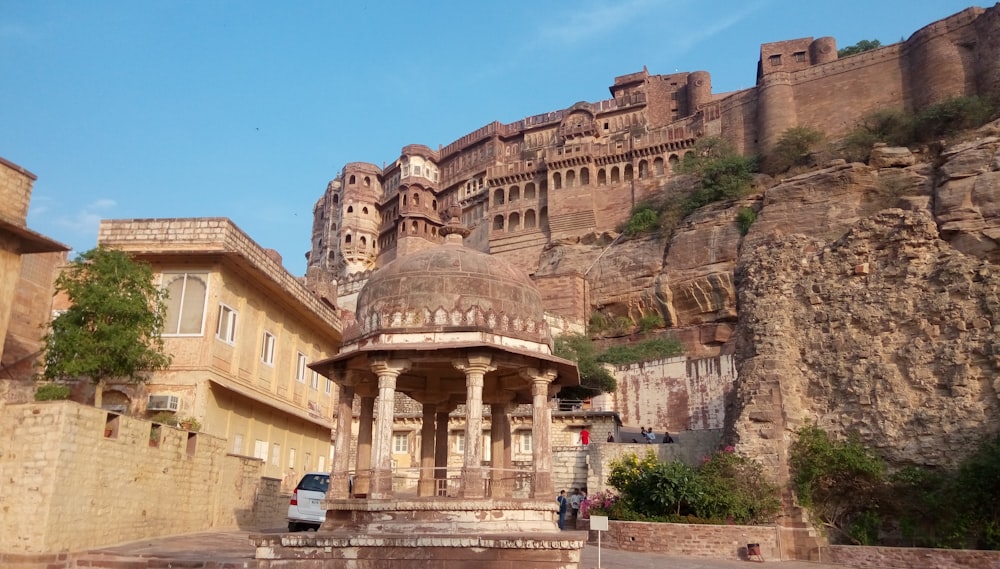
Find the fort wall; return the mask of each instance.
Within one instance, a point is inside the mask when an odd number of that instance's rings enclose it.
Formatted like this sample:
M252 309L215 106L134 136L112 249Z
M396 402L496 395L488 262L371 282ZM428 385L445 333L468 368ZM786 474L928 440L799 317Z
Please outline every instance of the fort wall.
M46 555L156 537L203 531L207 528L276 527L283 524L288 497L279 495L277 481L260 478L258 459L226 454L226 440L208 435L160 426L158 443L151 442L154 423L67 401L7 405L0 414L0 431L9 434L0 443L0 469L5 477L0 493L5 513L0 519L0 565L11 566Z

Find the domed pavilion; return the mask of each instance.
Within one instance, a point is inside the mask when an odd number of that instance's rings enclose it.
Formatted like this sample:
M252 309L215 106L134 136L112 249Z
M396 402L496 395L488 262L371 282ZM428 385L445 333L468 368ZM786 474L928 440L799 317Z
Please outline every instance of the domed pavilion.
M556 494L552 482L550 398L563 387L580 384L576 364L555 356L538 289L524 272L499 259L463 246L463 239L468 233L453 210L450 222L441 230L445 243L398 259L375 271L360 293L356 315L357 329L335 357L311 364L311 368L333 380L340 390L330 487L324 503L328 517L314 539L296 535L296 540L342 541L345 547L363 538L384 544L374 556L383 564L398 558L401 568L416 559L455 559L456 565L529 558L533 567L574 567L578 561L583 537L558 531ZM391 450L396 394L401 392L421 405L422 413L419 466L404 472L393 468ZM531 470L518 470L511 467L512 440L510 415L519 404L531 404ZM448 468L448 417L464 404L464 452L460 469ZM353 405L356 396L361 402L354 471L350 469ZM490 461L484 463L484 406L489 405ZM302 560L307 554L300 549L294 556Z

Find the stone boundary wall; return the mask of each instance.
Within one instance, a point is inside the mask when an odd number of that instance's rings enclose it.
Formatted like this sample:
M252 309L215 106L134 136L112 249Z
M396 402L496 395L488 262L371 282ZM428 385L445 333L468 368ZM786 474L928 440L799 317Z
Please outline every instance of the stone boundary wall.
M703 457L711 455L719 448L723 433L722 429L696 431L684 431L671 434L676 443L668 444L647 444L592 442L587 449L589 466L586 486L590 494L606 490L605 480L610 469L609 462L627 454L634 453L641 458L651 451L655 453L659 461L664 462L679 460L691 466L699 466Z
M830 545L821 551L823 561L841 564L862 569L907 569L915 567L933 567L937 569L995 569L1000 566L1000 551L964 550L861 546Z
M780 559L778 552L780 541L778 526L710 525L609 521L609 530L601 533L601 547L629 551L738 560L747 560L747 544L758 543L764 560L773 561ZM593 543L597 542L597 531L589 530L588 542ZM589 520L581 520L581 527L586 530L589 526Z
M260 478L260 460L226 454L227 440L163 426L159 445L150 445L151 422L67 401L4 405L0 417L0 462L0 509L0 567L27 566L36 559L65 556L67 552L143 539L223 528L270 528L283 526L288 497L279 493L278 480Z

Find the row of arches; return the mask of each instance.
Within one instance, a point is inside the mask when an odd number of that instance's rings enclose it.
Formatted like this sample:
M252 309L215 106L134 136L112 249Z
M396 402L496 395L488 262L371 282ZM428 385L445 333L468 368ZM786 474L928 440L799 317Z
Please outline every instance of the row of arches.
M631 181L637 177L639 180L654 177L660 177L676 170L680 162L680 157L672 153L666 160L662 157L657 157L651 161L644 159L639 161L635 168L631 164L627 164L623 167L615 166L608 168L598 168L597 173L597 185L605 185ZM552 173L553 188L558 189L591 185L591 175L589 167L581 167L578 174L573 168L564 173L556 172Z
M528 182L524 187L523 198L520 187L516 185L512 186L508 189L500 188L495 189L493 193L493 205L498 206L507 203L513 203L522 199L528 201L537 199L544 202L547 198L547 190L545 184L542 184L540 191L536 193L536 185L532 182Z
M548 219L547 208L543 206L536 217L535 209L529 209L523 212L513 212L505 216L501 214L495 215L492 221L491 232L495 233L502 232L514 232L522 230L529 230L539 228L544 229L548 227Z

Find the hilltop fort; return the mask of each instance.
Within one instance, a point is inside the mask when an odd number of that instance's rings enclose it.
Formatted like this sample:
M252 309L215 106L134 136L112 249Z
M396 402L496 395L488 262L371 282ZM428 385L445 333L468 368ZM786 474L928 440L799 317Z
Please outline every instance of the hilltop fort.
M578 103L504 124L494 121L436 150L417 144L404 146L399 157L383 167L367 162L348 162L316 203L307 269L311 282L337 282L340 307L354 311L356 297L371 271L394 259L442 242L443 213L452 203L462 206L462 221L474 231L468 242L482 251L499 256L535 274L542 250L551 243L616 229L629 215L632 207L661 189L682 159L702 136L721 136L744 154L766 154L786 129L797 126L813 127L834 139L850 130L867 112L888 108L916 110L952 97L997 92L1000 82L1000 9L972 7L920 29L904 41L840 59L834 37L795 39L761 45L755 87L727 93L713 93L710 71L650 74L646 69L614 78L609 99ZM580 279L564 276L543 286L547 310L576 321L588 313Z

